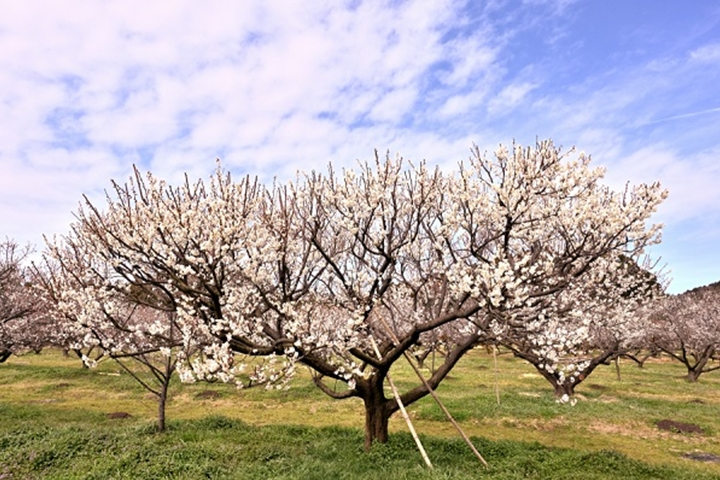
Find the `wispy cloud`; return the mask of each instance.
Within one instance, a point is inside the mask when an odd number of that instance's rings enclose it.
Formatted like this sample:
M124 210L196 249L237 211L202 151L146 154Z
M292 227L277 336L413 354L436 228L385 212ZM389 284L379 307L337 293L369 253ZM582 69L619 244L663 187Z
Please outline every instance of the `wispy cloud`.
M711 108L672 116L646 122L644 125L649 125L664 122L684 119L698 116L716 113L720 113L720 106L715 108Z
M716 64L720 63L720 43L714 43L712 44L704 45L694 50L690 54L690 58L694 61L704 63L712 63Z

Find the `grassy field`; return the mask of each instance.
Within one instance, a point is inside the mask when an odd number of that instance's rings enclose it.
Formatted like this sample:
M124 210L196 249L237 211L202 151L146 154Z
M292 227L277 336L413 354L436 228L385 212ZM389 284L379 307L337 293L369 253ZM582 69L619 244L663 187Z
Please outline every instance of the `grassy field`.
M617 379L614 367L602 367L577 389L579 401L575 406L556 404L549 385L528 365L507 355L499 356L497 377L492 357L479 350L464 358L439 390L439 394L490 464L489 470L479 464L429 397L408 408L436 470L426 470L401 417L391 419L391 442L363 452L363 409L360 400L332 401L315 388L304 371L287 391L239 390L223 384L173 384L168 409L169 431L162 435L154 434L155 399L110 361L93 370L82 369L77 360L52 352L15 357L0 365L0 479L43 478L491 478L583 479L626 478L720 478L720 464L687 458L707 454L720 455L720 375L707 374L696 385L684 382L682 367L665 359L651 359L642 370L629 363L621 364L622 380ZM659 430L655 423L664 419L699 425L704 433L685 434ZM411 370L402 365L392 376L400 387L414 384ZM130 418L112 419L107 415L114 412L129 412Z

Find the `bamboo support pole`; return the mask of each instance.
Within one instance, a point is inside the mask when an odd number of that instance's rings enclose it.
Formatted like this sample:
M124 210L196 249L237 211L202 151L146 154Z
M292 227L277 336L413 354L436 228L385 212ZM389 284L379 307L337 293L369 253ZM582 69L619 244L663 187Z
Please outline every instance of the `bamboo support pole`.
M497 346L493 343L493 348L494 370L494 386L496 398L497 405L500 405L499 381L499 374L497 358Z
M488 464L476 448L464 431L456 421L449 411L444 405L432 387L431 387L418 368L411 359L407 352L403 352L403 355L425 387L441 409L447 418L458 432L475 455L486 468ZM395 343L398 344L399 340L384 319L381 319L384 327Z

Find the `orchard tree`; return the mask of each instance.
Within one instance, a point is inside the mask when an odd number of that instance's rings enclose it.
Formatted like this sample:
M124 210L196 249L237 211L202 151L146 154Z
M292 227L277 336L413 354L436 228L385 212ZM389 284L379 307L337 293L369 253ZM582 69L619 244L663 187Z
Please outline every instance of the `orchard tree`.
M658 302L657 308L651 313L648 321L650 325L649 334L652 343L655 347L683 364L687 370L687 381L696 382L702 373L720 369L718 354L720 353L720 281L716 283L694 289L678 295L670 295Z
M79 213L75 234L127 284L151 285L174 296L179 325L192 325L215 340L182 374L186 377L236 379L243 366L236 354L259 356L267 359L252 376L273 383L289 377L298 362L311 368L317 387L335 399L360 398L365 406L365 444L387 440L388 419L402 404L409 405L435 389L466 352L490 334L496 337L509 329L532 329L532 323L579 311L569 292L591 292L622 283L623 273L612 264L621 254L633 259L658 238L658 227L646 228L644 223L664 196L657 185L639 187L620 195L598 184L603 173L589 170L587 158L568 162L549 141L528 149L499 150L494 160L485 159L476 149L470 162L453 175L392 159L361 165L357 172L300 175L296 181L267 188L246 177L237 184L219 170L210 181L171 187L153 177L138 174L125 185L117 185L103 212L88 202ZM446 335L447 353L428 380L392 398L386 398L383 387L394 362L441 334Z
M48 344L52 342L51 330L47 329L47 318L44 314L44 298L35 291L32 286L33 280L27 268L24 264L31 251L30 247L20 248L15 241L7 239L0 244L0 364L12 355L31 350L38 351Z
M451 296L442 256L435 254L428 231L437 227L438 212L447 206L444 199L445 179L439 172L430 172L423 166L406 170L400 159L365 165L359 175L347 170L342 176L313 174L290 184L264 188L247 178L236 184L218 170L207 188L202 182L173 189L149 175L145 180L139 174L126 185L116 185L115 195L104 212L89 204L79 214L75 233L127 283L149 285L165 290L176 299L179 323L199 321L205 331L217 340L183 371L183 376L240 381L237 354L261 356L267 360L251 374L251 380L275 383L289 377L298 361L312 368L317 386L334 398L361 397L366 409L366 445L387 439L388 419L399 407L396 399L385 398L384 383L391 366L428 332L454 321L464 321L464 333L430 379L400 396L407 405L428 394L428 386L434 389L461 357L476 342L481 326L467 321L479 308L468 296ZM338 380L348 388L336 392L326 380Z
M450 207L450 198L444 195L450 179L438 171L429 171L422 162L416 167L406 166L401 159L387 159L383 162L376 158L375 165L362 164L359 174L349 170L337 177L331 169L327 176L312 174L293 187L294 203L298 213L297 238L303 238L314 265L321 267L312 292L332 302L334 311L326 318L309 318L302 328L307 331L299 338L288 329L285 335L293 339L300 359L315 370L315 383L326 393L334 398L361 397L365 407L366 447L374 441L386 442L388 420L399 408L398 399L385 397L384 385L392 365L419 345L431 343L442 332L454 334L446 340L447 353L428 379L400 395L399 402L408 406L436 388L462 356L475 344L486 325L485 317L479 314L479 306L465 291L454 295L446 275L449 258L438 251L434 243L442 226L438 219L442 211ZM315 344L314 334L328 327L344 336L330 336L327 346ZM337 391L330 388L325 379L347 381L347 389ZM340 325L329 323L331 318Z
M250 354L269 358L256 363L254 372L246 372L230 347L229 337L246 335L253 340L266 337L255 325L242 333L228 330L246 318L254 318L262 312L264 303L249 283L247 277L262 274L261 267L273 257L262 255L276 248L276 243L260 220L262 203L266 200L266 188L247 178L236 184L219 169L207 186L202 181L192 184L188 180L179 187L173 187L149 174L145 178L138 172L125 184L113 183L115 198L108 194L108 206L103 212L87 200L77 215L72 234L67 240L73 251L70 255L80 258L91 256L108 270L97 276L112 287L114 292L152 292L152 296L162 296L169 309L173 311L184 345L201 338L199 355L178 364L181 376L186 381L199 379L233 381L240 385L263 383L270 385L282 380L292 364L273 355L277 345L262 345ZM61 261L65 253L60 252L54 256ZM257 249L262 254L257 258L251 257Z
M562 294L566 313L550 317L542 316L536 321L519 328L508 327L498 342L513 352L516 356L529 362L552 386L558 399L562 401L571 401L577 387L600 365L608 364L644 341L647 327L643 312L650 300L662 295L662 287L648 270L642 268L620 256L611 267L598 268L603 262L598 262L594 271L609 271L622 280L622 285L606 286L601 290L591 292L569 289ZM589 284L579 284L583 288Z
M647 246L659 242L660 225L646 226L646 222L666 195L658 184L636 186L617 193L601 183L604 170L590 168L590 158L582 155L570 160L571 152L564 154L548 140L529 148L515 146L510 150L500 147L491 160L475 148L469 164L462 166L451 193L454 209L443 216L443 222L450 227L441 239L453 261L449 269L452 287L459 292L469 292L491 319L492 339L511 348L515 354L531 362L552 385L560 398L567 399L576 384L599 364L616 354L619 346L612 341L598 356L589 357L595 332L623 328L629 323L627 307L639 305L653 292L646 287L647 277L626 266L636 264Z
M67 350L82 353L83 364L94 368L98 360L88 356L93 350L102 352L104 357L113 359L120 367L147 390L157 397L158 405L157 427L160 432L165 431L165 413L170 383L178 365L195 355L203 338L185 324L181 327L176 320L176 307L174 298L166 291L141 282L129 283L115 273L109 266L82 238L74 233L48 243L44 258L43 268L34 267L38 286L51 301L52 307L48 316L53 319L55 342Z

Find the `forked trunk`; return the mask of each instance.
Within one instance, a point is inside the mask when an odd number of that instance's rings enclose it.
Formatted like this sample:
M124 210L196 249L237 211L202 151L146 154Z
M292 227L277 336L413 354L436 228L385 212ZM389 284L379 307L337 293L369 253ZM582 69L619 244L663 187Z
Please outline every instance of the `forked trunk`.
M565 395L572 397L574 394L574 389L577 384L576 382L571 382L566 379L563 383L560 383L559 378L554 374L549 372L543 368L536 365L534 365L536 369L552 386L556 397L561 398Z
M566 381L560 385L556 380L553 385L555 392L555 396L558 398L563 398L566 394L569 398L574 396L574 389L577 384Z
M697 382L702 372L702 369L694 368L695 369L688 368L688 370L686 378L687 381L693 383Z
M701 355L694 356L695 362L693 366L690 361L685 362L688 372L686 377L687 381L693 383L697 382L700 376L704 371L714 352L714 349L707 348Z

